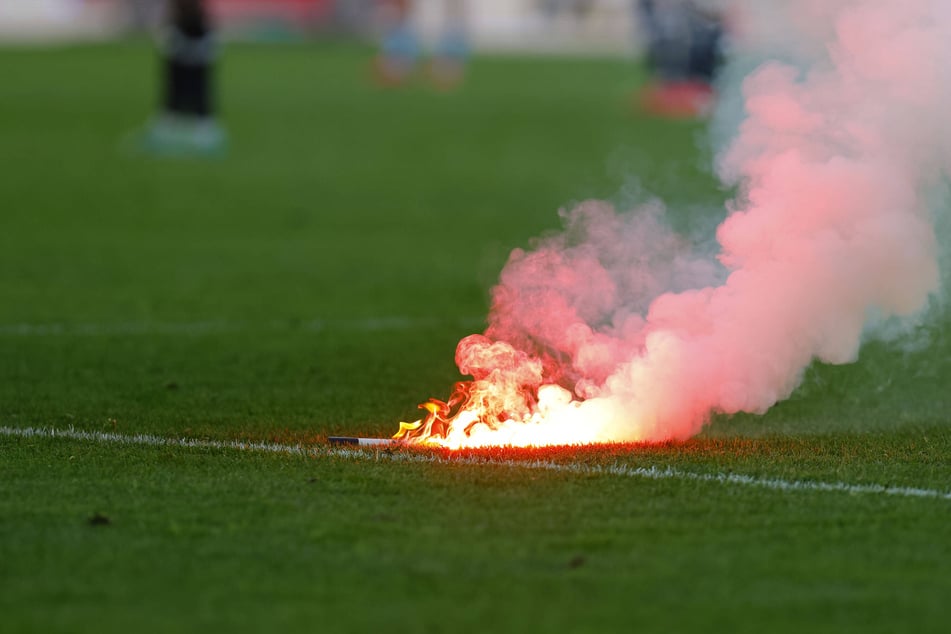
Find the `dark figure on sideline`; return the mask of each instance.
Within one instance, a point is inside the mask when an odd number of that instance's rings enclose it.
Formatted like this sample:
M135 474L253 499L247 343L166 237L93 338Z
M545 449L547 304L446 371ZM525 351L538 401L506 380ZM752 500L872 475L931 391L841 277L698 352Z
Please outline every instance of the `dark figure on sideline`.
M705 10L692 0L637 0L637 6L646 41L648 67L653 76L652 81L641 95L641 103L645 109L656 114L688 117L705 115L712 107L714 98L713 83L720 60L724 29L722 16L710 10Z
M225 151L226 135L217 121L213 87L213 73L218 50L218 44L204 0L169 0L168 13L168 24L161 41L161 69L162 81L161 110L149 127L143 139L144 149L153 153L169 155L217 154Z

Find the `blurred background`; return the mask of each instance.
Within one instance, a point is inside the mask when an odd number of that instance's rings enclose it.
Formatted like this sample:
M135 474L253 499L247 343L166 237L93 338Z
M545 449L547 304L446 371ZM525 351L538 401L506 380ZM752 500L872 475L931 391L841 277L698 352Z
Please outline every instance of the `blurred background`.
M453 354L460 338L484 330L492 289L510 253L562 227L559 212L587 199L606 200L625 211L659 198L666 206L665 218L689 240L711 245L728 196L713 173L714 156L707 116L715 100L739 104L735 94L716 92L719 60L737 16L716 14L703 0L348 0L0 0L0 420L12 424L218 435L389 434L429 396L445 396L459 377ZM895 356L885 344L868 344L856 366L813 366L794 397L760 417L734 417L729 424L776 432L805 423L817 429L838 429L855 419L853 407L870 408L884 421L943 415L948 339L942 330L915 354Z
M711 16L684 0L657 2L626 0L378 0L0 0L0 420L16 423L184 433L260 435L268 431L386 434L429 396L446 394L459 375L452 359L458 339L484 328L491 290L510 252L561 226L558 210L590 198L608 199L624 210L655 196L667 201L671 223L712 228L723 213L723 194L711 173L704 115L710 103Z
M538 51L592 53L627 53L636 49L639 39L634 37L637 18L629 0L480 0L467 3L468 24L474 49L488 51ZM224 35L229 38L262 40L303 38L330 35L351 35L372 38L384 28L383 5L389 4L378 0L208 0ZM154 29L160 22L164 0L0 0L0 38L6 41L48 42L113 38ZM448 3L441 0L417 0L412 7L412 17L424 38L436 39Z

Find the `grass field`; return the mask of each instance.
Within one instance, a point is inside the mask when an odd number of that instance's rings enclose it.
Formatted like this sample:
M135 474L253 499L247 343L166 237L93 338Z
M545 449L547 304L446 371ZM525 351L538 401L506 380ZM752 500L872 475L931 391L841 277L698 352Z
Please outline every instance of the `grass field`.
M142 43L62 49L0 51L0 428L0 542L0 632L297 631L523 631L946 632L951 562L951 500L848 489L861 484L951 492L950 322L934 316L909 340L869 343L853 366L810 368L798 393L766 415L715 419L702 436L682 444L469 455L467 460L433 462L386 453L358 457L322 448L327 434L389 435L428 396L445 396L457 375L451 359L458 338L481 329L489 290L509 251L558 226L557 208L594 196L630 205L652 192L670 202L672 223L715 222L724 197L708 172L701 125L641 119L626 107L640 71L626 61L481 58L463 90L443 95L421 85L383 93L367 82L368 51L344 45L229 48L220 85L232 149L225 159L169 161L129 155L123 140L144 122L154 97L153 53ZM30 427L227 441L302 444L314 452L296 453L26 436L15 431ZM843 484L843 490L760 486L774 481ZM633 469L676 469L673 477L640 477ZM751 486L725 475L751 476Z

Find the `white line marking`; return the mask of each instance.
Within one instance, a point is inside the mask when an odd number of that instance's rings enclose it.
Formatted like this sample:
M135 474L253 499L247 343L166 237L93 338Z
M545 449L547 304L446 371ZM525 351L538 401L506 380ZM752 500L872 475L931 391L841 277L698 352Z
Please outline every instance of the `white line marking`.
M403 452L270 443L169 438L145 434L126 435L114 433L66 429L0 426L0 436L27 438L55 438L117 444L195 448L224 449L316 457L333 456L357 460L444 464L486 465L587 475L610 475L659 480L681 480L727 484L769 489L779 491L801 491L834 492L850 494L873 494L912 498L925 498L951 501L951 492L917 487L896 487L877 484L857 484L842 482L788 480L729 473L697 473L666 467L635 467L618 463L610 465L591 465L540 460L482 459L469 457L455 458L432 453Z
M0 324L0 336L25 337L50 337L77 336L84 337L107 336L179 335L198 336L253 331L291 331L320 332L331 330L365 332L389 332L447 326L471 329L482 329L485 323L484 318L466 317L455 319L416 318L402 316L385 316L370 318L298 321L274 321L257 323L222 321L170 322L146 321L137 321L106 323L24 323Z

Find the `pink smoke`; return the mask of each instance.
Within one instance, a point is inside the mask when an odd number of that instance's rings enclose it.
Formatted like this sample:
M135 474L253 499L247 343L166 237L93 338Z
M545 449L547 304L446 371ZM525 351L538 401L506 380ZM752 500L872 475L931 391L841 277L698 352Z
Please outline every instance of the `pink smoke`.
M951 165L951 10L945 0L807 1L740 3L740 54L766 58L773 50L794 62L765 61L743 80L744 116L731 143L717 157L721 179L741 192L727 204L729 215L717 230L718 262L693 254L688 243L667 229L658 204L620 215L605 203L589 202L566 214L566 233L540 241L532 251L514 251L495 290L487 333L462 340L457 351L458 367L484 387L507 386L496 409L521 419L536 409L540 387L559 384L573 393L572 425L580 426L579 440L660 440L696 434L712 413L763 412L792 393L810 362L846 363L855 360L870 311L893 316L913 316L940 287L930 193Z

